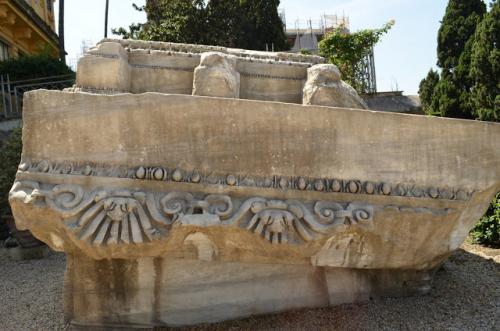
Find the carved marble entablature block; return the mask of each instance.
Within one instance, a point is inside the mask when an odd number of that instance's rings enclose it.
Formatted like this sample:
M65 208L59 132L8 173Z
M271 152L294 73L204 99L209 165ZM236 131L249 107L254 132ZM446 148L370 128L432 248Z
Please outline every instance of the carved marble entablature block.
M323 64L324 57L287 53L252 51L219 47L158 42L146 42L127 40L104 39L88 52L79 60L76 86L69 90L108 94L128 92L135 93L154 92L236 98L357 108L366 108L364 102L350 86L340 80L340 74L335 66ZM328 76L329 68L335 68L339 79L320 86L317 83L317 76Z
M24 95L22 159L8 198L19 230L27 229L55 250L65 252L68 260L65 284L65 317L74 326L117 328L189 325L306 307L320 307L367 300L372 297L428 293L434 271L461 244L500 188L500 125L496 123L393 114L330 106L332 90L341 87L336 67L321 65L306 71L320 59L277 53L260 53L203 46L106 40L86 55L89 67L79 66L80 83L107 65L114 71L128 70L129 76L96 79L104 85L87 86L86 92L36 91ZM209 89L223 82L223 96ZM302 105L303 84L309 82L304 92L309 100Z

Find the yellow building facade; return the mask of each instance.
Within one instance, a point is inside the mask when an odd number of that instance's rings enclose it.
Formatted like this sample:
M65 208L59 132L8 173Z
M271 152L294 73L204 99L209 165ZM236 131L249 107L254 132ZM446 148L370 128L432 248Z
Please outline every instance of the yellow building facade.
M47 49L57 57L58 51L58 37L55 30L54 4L55 0L0 0L0 61L10 58L14 58L24 54L29 55L38 53L42 50Z

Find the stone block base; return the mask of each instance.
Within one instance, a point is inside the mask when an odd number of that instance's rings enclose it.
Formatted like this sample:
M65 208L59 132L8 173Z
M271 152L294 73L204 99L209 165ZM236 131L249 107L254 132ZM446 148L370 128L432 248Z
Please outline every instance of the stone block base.
M77 329L84 327L105 327L109 328L124 327L148 328L154 326L176 326L215 322L261 314L275 313L293 309L323 307L349 303L366 301L373 297L423 294L429 292L433 271L395 270L368 270L316 267L305 265L259 264L252 263L208 262L195 260L156 258L144 258L136 260L93 260L83 256L69 255L65 283L65 318Z

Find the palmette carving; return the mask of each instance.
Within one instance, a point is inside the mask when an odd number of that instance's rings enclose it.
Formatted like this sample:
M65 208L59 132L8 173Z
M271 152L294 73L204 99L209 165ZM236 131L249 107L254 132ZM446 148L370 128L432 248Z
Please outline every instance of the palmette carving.
M232 224L238 224L259 235L274 244L309 242L329 234L335 226L343 224L352 225L371 226L373 221L373 207L367 204L361 203L348 204L345 209L340 203L324 202L316 202L313 214L303 203L291 200L286 201L274 200L268 200L261 198L252 198L243 203L240 209L227 223Z
M173 225L180 226L225 226L242 228L252 232L274 244L297 244L312 241L329 235L335 227L341 225L371 227L373 220L373 207L363 203L342 204L323 201L307 204L293 200L282 201L255 197L237 203L239 208L235 208L233 199L227 195L213 194L207 195L202 199L196 198L193 194L185 192L172 192L164 193L127 190L98 189L87 192L82 186L64 184L52 186L44 185L31 181L17 181L10 192L10 202L17 200L43 208L48 208L59 214L66 229L72 234L73 239L97 246L143 244L166 238Z
M152 217L147 212L145 206L146 194L142 192L133 192L126 190L97 190L90 192L85 192L83 188L77 185L57 185L47 190L42 190L37 182L16 182L11 190L10 199L22 199L24 203L36 202L41 206L45 206L57 212L65 221L69 230L77 235L78 240L84 241L90 244L99 245L142 243L160 238L160 231L151 224Z

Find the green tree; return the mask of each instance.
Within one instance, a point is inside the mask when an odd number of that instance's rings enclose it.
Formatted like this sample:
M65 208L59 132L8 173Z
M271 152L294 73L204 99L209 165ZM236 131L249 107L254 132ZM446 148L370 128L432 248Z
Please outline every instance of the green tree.
M492 3L491 9L479 25L476 31L472 50L470 70L470 74L473 84L471 94L471 99L475 116L481 120L494 121L500 122L500 52L499 48L500 40L500 2L497 0Z
M240 47L241 39L239 38L243 33L243 23L245 19L239 0L238 1L216 0L212 0L208 2L206 9L206 16L207 22L205 31L207 35L206 40L206 44L221 45L231 47Z
M432 103L434 92L436 86L439 82L440 78L439 73L436 71L431 69L428 74L426 78L421 81L419 87L419 91L420 99L424 112L429 115L432 115Z
M10 206L8 202L8 195L14 181L21 158L22 144L21 136L23 131L19 128L16 128L0 148L0 214L11 214Z
M342 75L342 79L346 81L359 92L364 92L366 88L362 79L362 61L372 50L374 46L378 43L382 36L390 30L394 24L394 20L385 24L381 29L366 29L351 33L346 28L342 27L337 28L327 34L319 44L319 50L320 54L338 67Z
M459 63L459 59L469 39L474 33L477 25L486 11L486 6L482 0L449 0L445 14L443 18L441 26L438 32L438 66L444 69L453 70Z
M273 48L278 51L285 50L289 48L286 35L284 29L284 24L279 15L278 10L280 0L240 0L241 10L245 13L244 17L242 31L243 32L241 42L238 47L249 49L262 50Z
M438 34L438 45L437 49L438 65L442 70L439 84L435 84L435 89L432 94L432 103L428 103L429 94L421 96L426 113L449 117L474 119L474 111L470 93L473 83L470 74L471 57L476 27L486 12L486 6L482 0L449 0ZM425 94L428 90L422 90Z
M113 30L113 33L121 34L125 37L130 37L147 40L160 41L167 41L183 43L203 43L204 39L203 33L205 26L205 13L203 0L148 0L143 7L134 6L137 10L144 11L147 16L147 21L143 24L134 24L130 26L129 32L123 29Z
M449 117L462 118L464 117L460 110L460 106L459 102L460 96L460 92L457 88L453 80L453 77L450 71L446 70L443 70L439 81L436 85L432 98L430 109L430 113L443 117Z
M146 12L147 20L145 24L132 24L128 30L123 28L113 29L113 33L120 35L126 38L161 41L179 42L217 45L229 47L236 47L259 50L265 50L267 45L269 49L274 46L274 50L287 50L288 46L283 23L278 13L279 0L210 0L206 3L202 0L147 0L145 6L141 7L133 6L138 10Z

